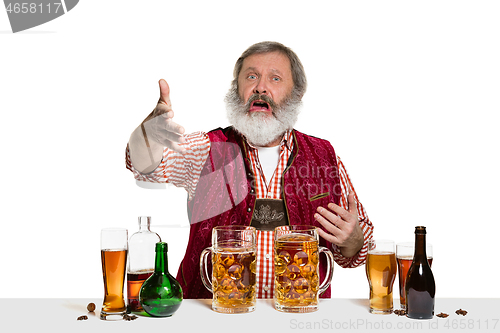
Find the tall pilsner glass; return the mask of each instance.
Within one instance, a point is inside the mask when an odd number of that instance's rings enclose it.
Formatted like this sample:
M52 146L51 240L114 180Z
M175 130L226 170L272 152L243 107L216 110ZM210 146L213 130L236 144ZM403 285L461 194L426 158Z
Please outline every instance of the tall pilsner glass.
M368 245L368 254L366 262L366 273L370 287L370 313L379 314L390 314L393 309L393 284L396 276L397 266L394 245L394 241L384 240L377 240L371 239Z
M105 320L122 320L123 316L126 312L126 306L124 298L124 286L126 263L128 244L128 233L127 229L119 228L107 228L101 230L101 259L105 294L103 304L100 315L100 319Z

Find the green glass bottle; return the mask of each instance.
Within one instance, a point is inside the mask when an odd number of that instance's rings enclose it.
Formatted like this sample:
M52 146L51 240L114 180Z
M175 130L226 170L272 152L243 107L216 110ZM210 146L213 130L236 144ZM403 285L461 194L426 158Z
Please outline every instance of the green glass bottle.
M157 242L155 249L156 253L155 260L155 271L142 285L139 298L141 304L144 310L150 315L156 317L167 317L172 315L180 307L183 297L182 288L178 282L168 271L168 256L167 258L168 246L166 242Z

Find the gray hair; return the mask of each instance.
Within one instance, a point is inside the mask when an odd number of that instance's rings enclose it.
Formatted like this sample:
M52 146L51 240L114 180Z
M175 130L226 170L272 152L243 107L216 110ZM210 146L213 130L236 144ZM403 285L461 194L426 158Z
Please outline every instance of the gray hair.
M264 42L256 43L243 52L239 59L237 60L234 68L232 86L234 87L238 87L238 77L243 65L244 59L254 54L260 54L274 52L279 52L287 56L290 62L293 81L294 83L293 95L302 98L302 97L306 91L307 85L307 80L303 66L300 60L294 51L280 43L276 42L266 41Z

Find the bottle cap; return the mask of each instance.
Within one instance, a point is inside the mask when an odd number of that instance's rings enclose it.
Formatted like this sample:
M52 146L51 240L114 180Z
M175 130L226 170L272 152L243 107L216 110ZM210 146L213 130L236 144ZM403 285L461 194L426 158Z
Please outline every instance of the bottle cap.
M418 234L426 234L426 227L424 226L416 226L415 229L415 233Z
M165 242L157 242L156 244L155 251L158 252L168 252L168 244Z

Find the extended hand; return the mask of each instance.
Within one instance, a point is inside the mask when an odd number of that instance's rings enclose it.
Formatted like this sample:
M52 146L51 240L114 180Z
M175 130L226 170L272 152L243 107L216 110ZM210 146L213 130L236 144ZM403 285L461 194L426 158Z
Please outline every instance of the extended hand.
M328 232L320 229L318 231L320 236L326 240L340 247L342 255L346 257L352 257L362 248L364 241L363 232L359 224L357 207L353 192L348 195L348 211L333 203L329 203L328 207L331 211L322 207L318 207L317 212L314 216L315 218Z
M148 147L151 140L180 153L184 153L186 151L178 144L186 142L182 135L185 131L183 127L173 122L172 120L174 113L172 109L169 95L170 91L167 82L162 79L159 81L160 93L160 97L156 107L146 119L142 122L143 133Z

